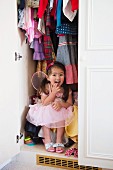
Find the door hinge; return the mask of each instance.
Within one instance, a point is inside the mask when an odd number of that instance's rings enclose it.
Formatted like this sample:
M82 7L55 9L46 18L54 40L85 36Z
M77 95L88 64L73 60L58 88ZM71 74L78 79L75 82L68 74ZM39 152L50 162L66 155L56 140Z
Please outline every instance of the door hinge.
M23 133L20 133L20 135L16 135L16 143L19 143L19 140L22 139L23 135Z
M15 52L15 61L20 60L22 57L19 53Z

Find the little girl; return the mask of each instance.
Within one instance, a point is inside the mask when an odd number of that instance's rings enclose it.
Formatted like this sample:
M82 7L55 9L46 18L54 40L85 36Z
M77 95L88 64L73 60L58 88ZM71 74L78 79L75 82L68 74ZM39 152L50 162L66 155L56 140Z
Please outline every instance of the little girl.
M69 125L71 122L73 118L72 105L72 92L66 84L65 75L65 67L62 63L58 62L54 62L49 65L47 69L47 77L42 81L41 90L40 95L41 93L41 102L37 102L37 104L31 105L28 113L26 119L31 123L37 126L41 125L43 130L44 139L45 147L47 151L52 152L62 153L64 150L64 146L62 142L64 134L65 126ZM50 130L52 128L56 128L56 144L52 143L51 139Z

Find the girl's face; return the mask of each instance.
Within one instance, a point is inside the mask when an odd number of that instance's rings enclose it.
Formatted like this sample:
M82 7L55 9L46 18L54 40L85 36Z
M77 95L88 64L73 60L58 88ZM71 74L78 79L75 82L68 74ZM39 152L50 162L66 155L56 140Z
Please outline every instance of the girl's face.
M64 72L61 68L53 67L55 68L51 68L51 72L49 76L48 77L49 82L50 80L51 85L58 84L56 85L60 87L63 83L64 81Z

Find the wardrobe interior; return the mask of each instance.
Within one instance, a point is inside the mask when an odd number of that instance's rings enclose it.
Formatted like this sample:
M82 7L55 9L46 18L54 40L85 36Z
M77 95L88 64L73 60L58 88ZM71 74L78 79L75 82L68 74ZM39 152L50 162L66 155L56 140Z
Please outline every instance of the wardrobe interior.
M20 50L23 56L22 60L25 61L25 69L27 66L27 70L22 69L21 72L27 75L26 82L27 80L27 88L24 79L22 84L20 83L22 87L25 91L23 95L27 95L26 100L26 106L22 106L26 109L22 110L21 122L22 120L21 131L25 133L24 138L24 144L30 146L30 150L34 145L41 145L44 149L43 143L43 139L39 133L41 127L37 127L33 125L26 121L26 115L29 108L29 104L35 104L37 100L37 90L33 86L31 82L32 76L36 71L42 71L46 74L46 69L49 64L54 61L58 61L64 64L66 69L66 82L72 90L73 94L73 105L75 117L73 122L69 127L65 127L65 153L62 154L69 156L69 154L77 158L78 128L78 0L22 0L18 0L17 6L18 20L18 24L17 24L20 42ZM20 104L22 105L22 99Z

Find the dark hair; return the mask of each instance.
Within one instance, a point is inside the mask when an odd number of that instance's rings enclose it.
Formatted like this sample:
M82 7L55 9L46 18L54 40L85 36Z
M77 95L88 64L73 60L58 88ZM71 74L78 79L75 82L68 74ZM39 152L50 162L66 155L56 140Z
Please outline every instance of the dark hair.
M63 96L63 100L66 101L68 99L69 93L69 88L67 84L66 83L66 75L65 77L66 73L65 66L61 63L57 61L55 61L55 62L50 64L47 69L47 75L50 75L52 71L52 68L56 68L55 67L59 68L64 71L64 81L62 85L62 86L64 90ZM44 78L41 85L41 91L47 94L45 86L47 85L45 84L51 83L46 79L48 78Z

